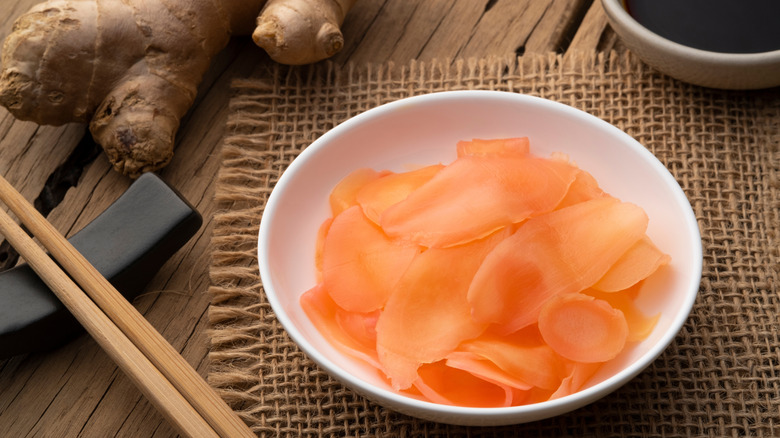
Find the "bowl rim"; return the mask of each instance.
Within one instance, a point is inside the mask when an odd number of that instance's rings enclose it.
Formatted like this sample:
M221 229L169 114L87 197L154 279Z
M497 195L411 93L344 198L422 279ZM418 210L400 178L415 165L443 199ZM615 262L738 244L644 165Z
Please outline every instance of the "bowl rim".
M780 49L770 51L751 53L718 52L696 48L679 43L664 37L650 30L631 16L623 6L623 0L601 0L602 5L609 19L621 24L636 37L667 53L674 53L682 57L690 58L697 62L732 64L757 65L772 64L780 62ZM614 30L619 33L617 29Z
M452 424L479 424L470 420L475 419L495 425L520 423L531 420L514 421L522 416L538 420L568 412L593 402L622 386L649 366L673 341L689 318L700 286L703 265L701 236L693 209L679 184L660 160L630 135L604 120L577 108L545 98L512 92L488 90L458 90L429 93L403 98L368 109L337 125L316 139L294 159L280 177L269 196L263 214L274 211L288 183L309 158L318 155L331 139L367 120L380 118L389 112L400 111L411 103L429 104L452 99L473 99L478 100L505 99L521 105L541 105L575 118L584 119L593 123L600 129L620 138L624 144L640 155L656 169L678 199L685 201L689 208L685 208L685 227L691 231L694 270L684 287L685 295L681 309L657 343L628 366L601 382L566 397L528 405L488 408L453 406L415 399L373 385L347 372L312 345L291 319L273 290L272 274L263 242L269 240L271 227L268 220L260 220L257 254L261 281L267 298L277 318L292 339L310 359L348 387L363 395L370 394L370 399L383 401L392 409L421 418L443 418ZM399 406L407 408L403 412Z

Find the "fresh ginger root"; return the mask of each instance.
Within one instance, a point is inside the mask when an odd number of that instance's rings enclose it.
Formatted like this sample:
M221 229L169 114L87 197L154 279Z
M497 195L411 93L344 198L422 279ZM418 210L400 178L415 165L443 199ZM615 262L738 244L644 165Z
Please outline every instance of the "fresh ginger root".
M167 165L173 156L174 140L181 119L193 103L199 85L215 54L225 47L232 35L249 35L276 61L285 64L307 64L327 58L339 51L343 44L340 27L346 14L356 0L47 0L19 17L3 46L0 79L0 103L17 118L43 124L58 125L71 122L87 122L94 138L102 147L116 170L134 178L145 172L157 170Z

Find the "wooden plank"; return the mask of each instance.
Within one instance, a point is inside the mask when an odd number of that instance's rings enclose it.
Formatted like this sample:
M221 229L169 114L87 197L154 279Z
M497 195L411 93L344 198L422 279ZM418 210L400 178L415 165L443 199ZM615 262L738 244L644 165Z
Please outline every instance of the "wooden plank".
M31 200L38 196L50 174L62 163L67 159L83 135L84 129L82 125L73 124L60 127L42 126L29 122L16 120L4 108L0 108L0 142L0 171L27 199Z
M582 23L576 33L569 47L569 51L593 52L597 51L603 38L605 33L609 31L609 26L607 18L600 1L594 1L592 5L589 9Z
M353 54L362 43L369 31L373 26L375 21L382 12L382 9L389 0L359 0L348 13L342 26L342 32L344 36L344 46L340 52L332 57L331 60L340 64L344 64L346 60L353 57Z
M0 16L0 34L3 39L10 33L13 24L19 16L30 9L34 5L39 3L44 0L16 0L10 1L3 1L3 12Z
M486 0L475 0L473 1L458 1L448 9L441 11L442 18L439 24L426 42L417 59L425 61L435 59L454 59L468 42L490 1ZM486 53L486 56L496 52Z
M528 0L524 1L510 0L499 0L491 7L486 9L474 29L474 33L458 54L459 57L467 58L487 55L510 56L516 55L520 49L524 50L526 42L538 25L547 10L552 4L552 0Z
M538 23L534 30L528 38L525 44L525 53L544 53L552 51L559 53L565 52L568 47L584 16L594 0L553 0Z

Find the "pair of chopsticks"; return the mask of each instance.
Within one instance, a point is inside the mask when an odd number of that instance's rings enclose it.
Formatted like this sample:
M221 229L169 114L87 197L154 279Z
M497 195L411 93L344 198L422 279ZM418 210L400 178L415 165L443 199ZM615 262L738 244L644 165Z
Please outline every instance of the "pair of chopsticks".
M194 369L104 277L18 192L0 175L0 198L50 253L54 260L22 229L4 209L0 208L0 232L19 253L98 343L164 416L186 436L197 437L255 437L253 433Z

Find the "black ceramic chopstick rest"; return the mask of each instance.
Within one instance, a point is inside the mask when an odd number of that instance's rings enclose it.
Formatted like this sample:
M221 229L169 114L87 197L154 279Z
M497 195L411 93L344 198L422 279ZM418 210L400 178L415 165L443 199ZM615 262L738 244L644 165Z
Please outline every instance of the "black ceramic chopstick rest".
M186 200L154 174L148 173L138 178L113 204L69 240L126 299L131 300L138 296L163 264L195 234L202 224L202 217ZM0 359L21 354L48 350L62 345L84 332L80 325L29 266L22 264L0 274Z

